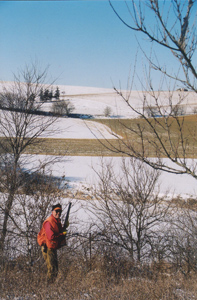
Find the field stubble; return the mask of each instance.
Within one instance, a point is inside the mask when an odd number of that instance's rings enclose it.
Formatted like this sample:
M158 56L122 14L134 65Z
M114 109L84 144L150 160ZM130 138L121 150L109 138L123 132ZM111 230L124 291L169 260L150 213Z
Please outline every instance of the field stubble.
M126 156L129 151L128 147L123 144L137 147L140 152L141 146L141 138L134 133L139 126L143 129L143 133L145 138L143 141L147 156L151 157L155 157L159 151L161 157L166 157L159 145L154 134L147 125L147 123L142 119L91 119L91 121L98 122L109 127L109 132L116 133L113 135L121 137L117 139L73 139L41 138L37 139L37 143L27 148L26 153L31 154L56 155L77 156ZM158 126L158 132L162 141L169 150L172 144L175 150L179 149L180 157L182 152L182 142L180 138L182 132L184 136L184 142L186 147L186 156L189 158L197 158L197 115L185 116L184 118L184 123L181 134L176 122L173 119L169 120L170 125L170 141L169 138L169 132L163 129L157 124L153 124L154 126ZM164 126L164 119L161 118L158 122ZM184 117L180 117L180 123L183 119ZM152 123L155 123L152 118ZM4 140L2 137L0 141ZM157 146L152 146L157 144Z

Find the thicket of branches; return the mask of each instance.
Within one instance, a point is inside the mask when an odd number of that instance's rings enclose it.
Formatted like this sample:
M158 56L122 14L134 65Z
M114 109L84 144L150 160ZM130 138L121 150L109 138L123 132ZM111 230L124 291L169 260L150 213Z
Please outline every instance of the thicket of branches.
M117 294L124 299L131 299L129 294L135 295L134 299L143 299L146 293L146 299L155 299L166 296L173 300L178 298L180 282L184 295L188 297L196 295L196 288L193 279L196 275L196 248L196 226L197 222L196 209L186 202L182 208L182 201L171 201L164 196L159 198L159 174L156 170L146 167L140 162L123 160L121 170L118 176L113 169L113 163L104 165L99 175L100 179L99 189L93 190L94 200L89 200L85 210L90 216L85 224L78 223L75 214L78 205L72 204L72 211L67 236L67 245L58 251L59 261L59 273L56 283L51 287L45 286L46 274L46 266L42 257L40 248L37 243L37 235L44 220L51 212L52 204L59 202L63 205L65 215L66 207L60 179L59 183L54 181L54 177L47 176L43 172L38 175L38 182L35 176L30 182L31 188L26 185L25 191L17 194L10 214L5 246L5 253L1 266L1 276L0 285L3 295L12 297L16 296L43 299L48 295L64 300L66 294L71 299L82 294L91 295L95 300L104 297L112 300Z
M112 162L102 165L102 171L97 175L101 178L99 188L96 189L95 194L98 201L94 201L90 210L96 217L95 224L93 221L92 228L97 232L96 239L104 248L113 250L117 257L128 256L132 262L144 263L165 262L170 264L172 268L188 273L196 270L197 239L195 238L197 229L197 219L195 199L191 202L185 202L180 199L169 199L167 192L161 197L160 190L160 172L135 159L123 159L122 163L122 167L118 175Z
M89 270L95 257L105 257L105 264L112 264L117 272L126 272L128 277L138 265L139 271L143 266L158 265L169 265L169 270L180 271L186 275L197 271L196 267L197 247L197 218L195 201L189 201L185 202L180 199L171 200L166 195L160 196L160 175L158 171L151 168L136 160L123 159L121 169L118 176L114 169L113 161L102 165L101 171L96 174L100 177L99 186L91 192L95 200L89 200L84 209L89 215L88 223L75 219L75 213L71 214L67 237L67 247L61 250L66 252L68 247L72 253L80 253L86 262ZM52 176L47 175L43 171L28 179L24 189L15 195L14 202L9 215L8 227L4 249L3 265L19 257L24 257L24 263L33 266L36 261L40 261L41 252L37 243L37 235L45 218L50 214L52 205L58 202L62 203L64 208L63 217L66 210L66 201L62 187L62 179L56 179ZM5 195L2 194L0 203L2 207ZM127 269L127 264L132 265L131 271ZM73 201L72 211L76 211L75 205Z

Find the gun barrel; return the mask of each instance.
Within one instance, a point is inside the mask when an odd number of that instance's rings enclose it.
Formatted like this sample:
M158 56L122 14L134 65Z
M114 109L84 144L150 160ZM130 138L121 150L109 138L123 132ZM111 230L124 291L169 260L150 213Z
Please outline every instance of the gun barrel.
M71 207L71 203L70 201L67 212L65 219L64 226L65 229L69 218L69 215Z

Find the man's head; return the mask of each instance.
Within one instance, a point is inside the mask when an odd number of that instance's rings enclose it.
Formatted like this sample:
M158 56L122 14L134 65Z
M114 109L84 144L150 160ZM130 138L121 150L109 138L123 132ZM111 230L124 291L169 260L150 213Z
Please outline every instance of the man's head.
M52 214L56 219L60 218L62 210L62 206L58 203L58 204L52 206Z

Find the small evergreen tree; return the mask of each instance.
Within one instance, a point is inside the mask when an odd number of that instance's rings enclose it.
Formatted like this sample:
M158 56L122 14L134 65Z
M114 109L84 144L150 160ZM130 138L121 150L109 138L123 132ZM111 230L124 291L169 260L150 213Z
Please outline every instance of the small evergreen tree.
M48 97L49 95L49 100L52 100L53 96L53 91L52 90L50 91Z
M60 96L60 92L58 87L57 86L54 96L54 98L58 100Z
M49 93L50 95L50 93L48 89L47 88L44 92L43 99L44 100L46 101L50 99Z
M40 92L39 96L41 101L45 100L44 99L43 89L41 89Z

